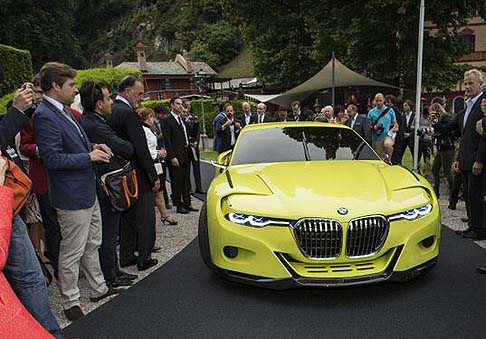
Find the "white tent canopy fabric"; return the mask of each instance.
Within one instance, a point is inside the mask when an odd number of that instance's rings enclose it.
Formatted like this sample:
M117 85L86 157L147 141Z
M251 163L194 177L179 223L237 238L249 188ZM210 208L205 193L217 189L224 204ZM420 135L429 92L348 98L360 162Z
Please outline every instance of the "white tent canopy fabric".
M332 80L332 60L326 65L319 72L309 79L301 84L283 93L275 95L269 95L265 96L261 95L257 95L254 97L261 97L265 99L265 101L284 106L289 106L292 101L297 100L302 100L317 91L333 87ZM368 78L349 69L337 59L334 59L335 78L334 83L334 87L361 86L372 86L392 88L397 88L397 87Z

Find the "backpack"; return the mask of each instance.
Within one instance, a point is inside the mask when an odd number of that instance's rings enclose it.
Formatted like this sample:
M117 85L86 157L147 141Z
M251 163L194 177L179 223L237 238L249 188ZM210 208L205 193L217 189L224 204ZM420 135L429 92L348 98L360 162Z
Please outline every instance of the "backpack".
M29 196L31 189L32 185L32 181L22 169L14 162L7 157L1 156L6 160L7 164L7 169L5 175L5 179L4 186L8 187L12 190L14 194L13 207L13 215L16 216L21 210L25 204Z

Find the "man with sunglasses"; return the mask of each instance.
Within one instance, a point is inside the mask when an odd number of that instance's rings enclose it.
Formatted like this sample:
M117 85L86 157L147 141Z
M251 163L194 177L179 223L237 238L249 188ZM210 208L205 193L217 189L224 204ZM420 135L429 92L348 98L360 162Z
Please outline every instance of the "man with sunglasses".
M92 143L105 144L112 150L114 156L110 158L109 163L95 163L98 179L107 172L117 170L123 167L125 163L121 158L128 160L133 156L134 150L131 143L118 137L108 124L107 119L111 114L111 109L113 102L106 84L88 80L83 83L80 92L81 103L84 109L81 124ZM120 270L118 264L118 257L116 248L121 222L121 213L117 211L113 210L108 197L99 185L99 180L98 185L97 194L100 205L102 221L102 240L99 252L101 268L105 279L108 286L112 287L129 286L137 276L129 274Z

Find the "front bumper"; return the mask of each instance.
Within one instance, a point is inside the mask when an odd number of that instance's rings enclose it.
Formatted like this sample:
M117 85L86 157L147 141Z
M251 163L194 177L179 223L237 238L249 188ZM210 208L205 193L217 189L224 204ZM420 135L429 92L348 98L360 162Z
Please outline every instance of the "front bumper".
M220 270L219 274L228 280L249 285L277 290L281 290L304 287L309 288L341 288L380 283L387 281L394 282L405 282L425 273L434 267L437 261L437 257L418 266L403 272L393 272L392 266L383 272L364 276L345 278L335 278L331 279L321 278L307 278L296 275L291 278L279 279L274 279L250 275L242 273L225 270Z
M427 270L435 264L439 253L440 233L440 213L437 206L430 215L411 222L403 220L391 222L388 236L382 249L374 255L366 258L346 258L344 245L343 252L338 258L330 260L324 259L311 259L304 256L297 243L291 227L272 226L261 228L256 228L234 224L225 219L221 213L208 214L209 241L212 261L220 273L228 279L248 284L280 289L303 286L312 287L335 287L363 285L385 281L406 280ZM239 254L232 258L225 254L224 248L229 246L235 248ZM432 243L424 246L424 239L432 239ZM344 244L346 243L346 232L344 232ZM342 229L346 229L345 223Z

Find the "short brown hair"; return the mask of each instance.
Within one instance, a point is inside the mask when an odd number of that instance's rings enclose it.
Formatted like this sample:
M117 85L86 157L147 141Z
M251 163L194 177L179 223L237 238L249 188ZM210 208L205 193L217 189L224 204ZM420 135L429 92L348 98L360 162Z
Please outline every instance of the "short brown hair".
M41 89L45 92L49 91L52 87L53 82L62 87L68 79L73 79L76 77L77 73L73 68L65 64L56 62L49 62L44 64L39 73L40 77L40 83Z
M152 116L155 117L155 113L152 109L148 108L141 108L137 110L137 111L140 121L143 122L147 120L148 118Z

